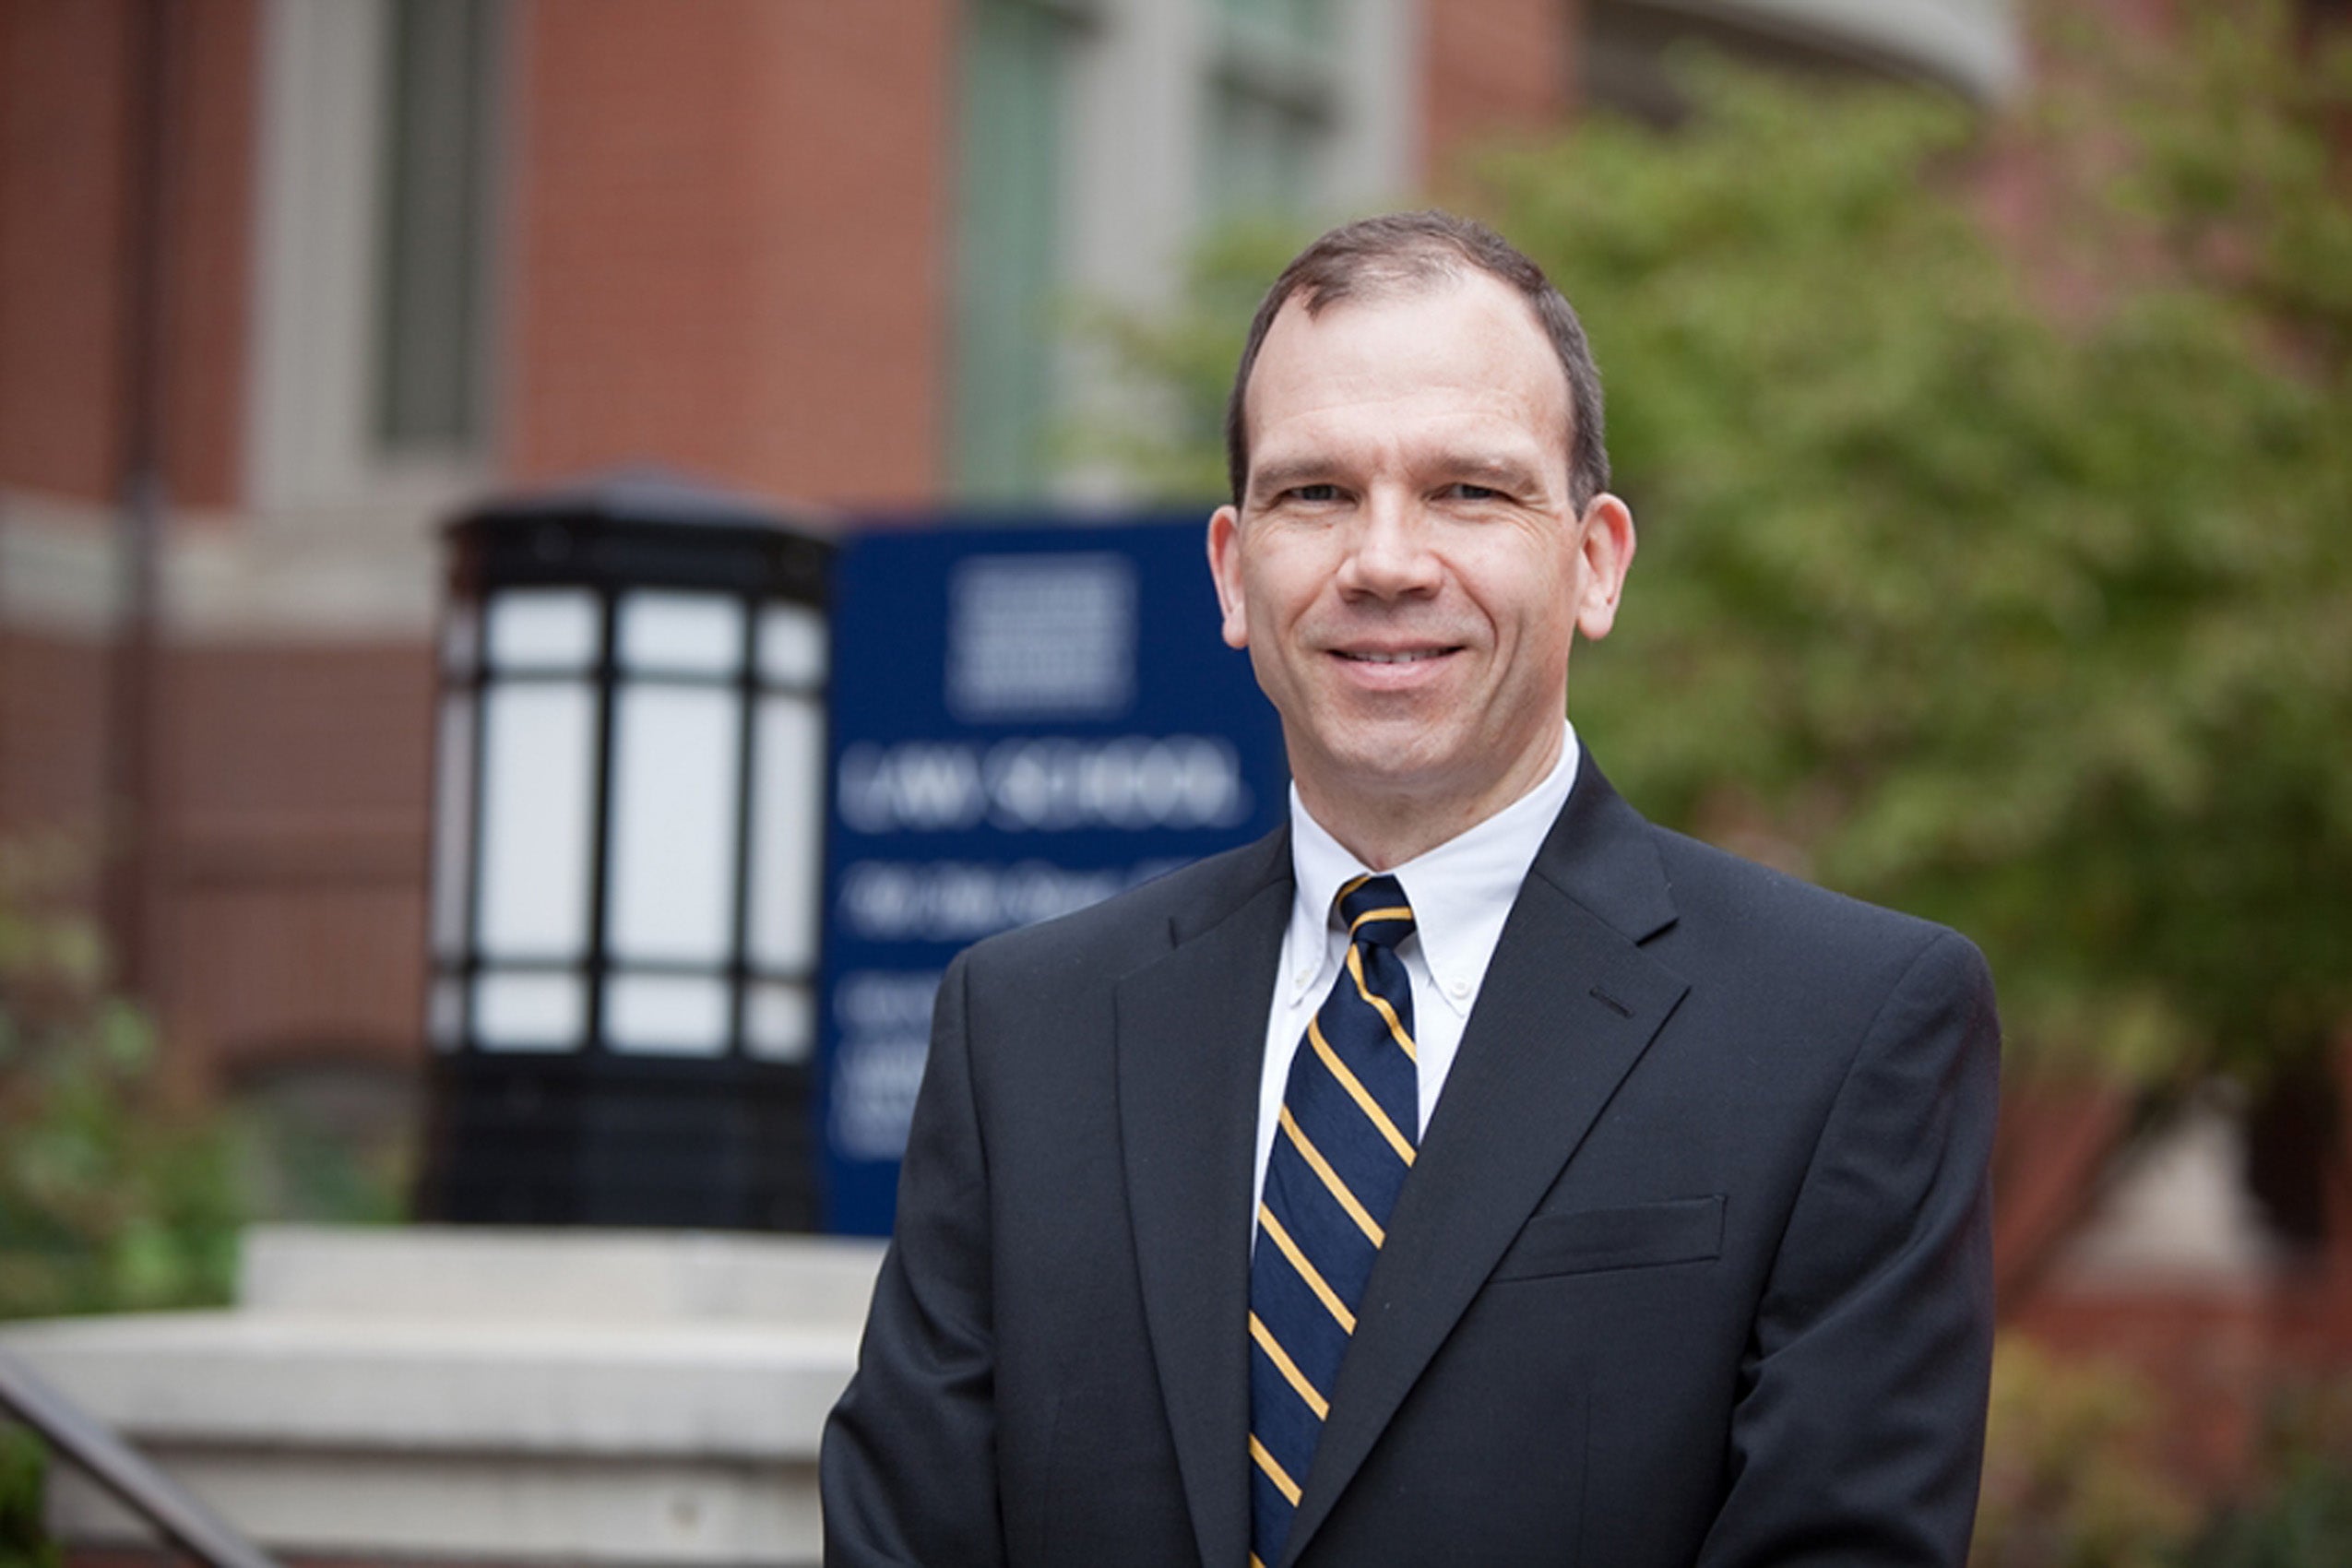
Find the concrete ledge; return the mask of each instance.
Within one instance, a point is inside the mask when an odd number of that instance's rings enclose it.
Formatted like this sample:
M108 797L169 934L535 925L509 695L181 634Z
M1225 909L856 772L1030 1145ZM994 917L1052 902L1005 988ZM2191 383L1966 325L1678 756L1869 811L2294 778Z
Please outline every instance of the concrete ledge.
M383 1455L178 1449L160 1444L150 1454L161 1466L253 1539L281 1557L383 1565L398 1562L665 1564L731 1564L801 1568L819 1562L821 1542L814 1465L731 1474L709 1463L610 1462L600 1464L517 1461L507 1456L387 1459ZM50 1503L53 1529L67 1541L115 1548L146 1540L142 1526L79 1477L60 1477Z
M853 1365L854 1337L793 1326L494 1324L257 1320L230 1313L48 1324L8 1332L6 1342L74 1398L137 1440L487 1452L673 1455L718 1452L750 1460L814 1456L817 1428Z
M0 1337L64 1392L129 1438L264 1547L297 1554L466 1558L478 1562L814 1562L818 1552L814 1459L821 1421L849 1374L881 1247L872 1242L705 1234L266 1228L247 1237L239 1305L229 1312L58 1321L11 1326ZM51 1508L61 1536L90 1542L137 1538L137 1526L79 1480L60 1480Z
M864 1240L679 1231L565 1230L418 1226L378 1229L271 1225L247 1232L241 1262L239 1301L246 1312L368 1318L514 1317L583 1322L736 1319L857 1329L862 1323L882 1249Z

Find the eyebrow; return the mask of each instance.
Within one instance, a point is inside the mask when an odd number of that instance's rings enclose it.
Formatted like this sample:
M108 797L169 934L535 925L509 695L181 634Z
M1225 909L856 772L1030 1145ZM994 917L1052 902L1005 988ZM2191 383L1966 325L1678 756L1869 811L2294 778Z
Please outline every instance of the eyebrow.
M1475 454L1449 455L1430 465L1436 471L1449 475L1457 482L1498 481L1496 487L1521 490L1540 490L1542 486L1539 473L1516 458L1497 456Z
M1443 453L1425 466L1429 471L1448 476L1450 482L1491 482L1494 488L1536 492L1544 488L1539 472L1520 459L1489 453ZM1252 469L1247 484L1247 496L1269 495L1302 483L1336 482L1335 474L1343 466L1325 457L1307 457L1273 462Z
M1321 457L1303 457L1253 467L1248 478L1246 492L1248 495L1277 493L1302 482L1328 482L1335 466L1329 459Z

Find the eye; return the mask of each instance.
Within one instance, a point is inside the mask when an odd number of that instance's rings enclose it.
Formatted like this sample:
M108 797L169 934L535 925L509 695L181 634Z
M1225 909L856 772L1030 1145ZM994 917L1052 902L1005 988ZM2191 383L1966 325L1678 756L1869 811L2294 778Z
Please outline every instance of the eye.
M1491 487L1471 482L1457 482L1447 487L1444 493L1448 499L1479 502L1491 501L1503 499L1503 492Z
M1293 487L1284 493L1284 499L1312 504L1335 502L1339 499L1339 489L1332 483L1312 483Z

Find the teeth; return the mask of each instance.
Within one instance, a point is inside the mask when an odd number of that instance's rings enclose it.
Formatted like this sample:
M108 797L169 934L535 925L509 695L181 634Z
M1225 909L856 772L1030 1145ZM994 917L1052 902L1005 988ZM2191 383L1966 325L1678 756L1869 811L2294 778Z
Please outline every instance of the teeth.
M1418 661L1438 657L1437 650L1420 650L1406 652L1366 652L1351 654L1351 658L1362 661L1381 663L1399 663Z

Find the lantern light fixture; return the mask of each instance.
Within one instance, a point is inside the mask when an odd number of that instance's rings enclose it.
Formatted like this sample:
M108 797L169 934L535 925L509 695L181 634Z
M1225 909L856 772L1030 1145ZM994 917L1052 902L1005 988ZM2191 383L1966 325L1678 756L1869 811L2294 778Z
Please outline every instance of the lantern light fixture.
M826 540L765 507L659 474L635 473L481 506L449 526L448 593L441 639L427 1030L433 1049L431 1118L419 1207L427 1218L461 1221L808 1228L815 1216L809 1109L824 823Z

